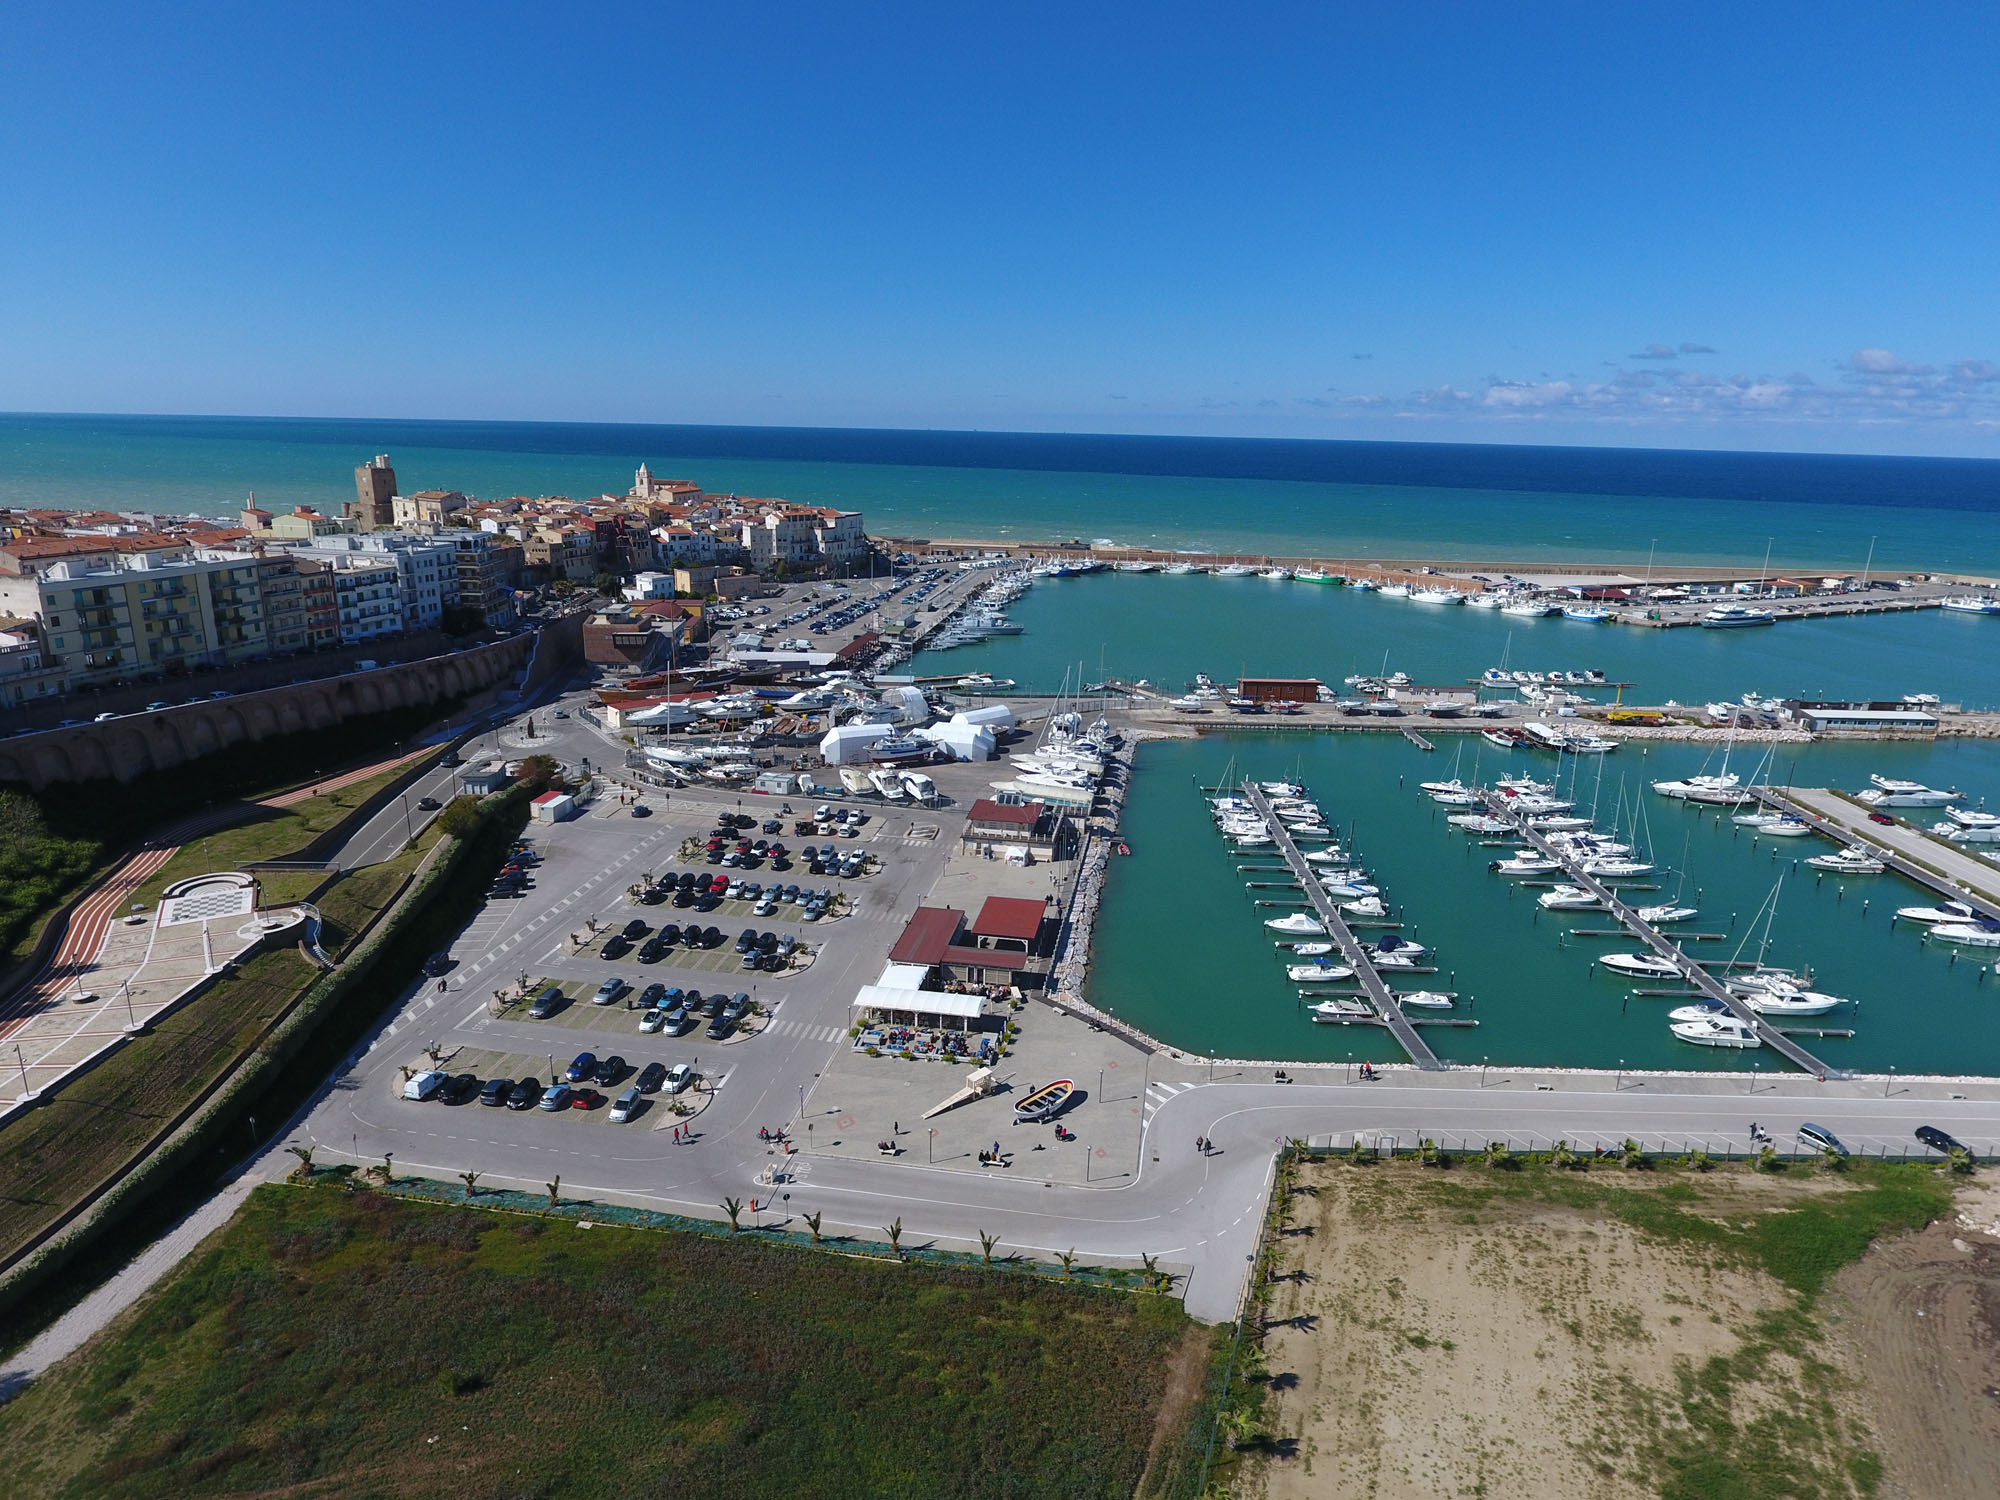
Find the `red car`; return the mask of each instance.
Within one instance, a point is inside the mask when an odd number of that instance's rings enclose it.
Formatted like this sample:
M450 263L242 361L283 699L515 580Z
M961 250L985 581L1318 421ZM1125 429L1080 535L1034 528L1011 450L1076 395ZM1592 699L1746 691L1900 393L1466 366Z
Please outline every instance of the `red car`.
M1879 812L1872 812L1868 815L1870 820L1876 823L1893 826L1897 820L1893 817Z
M568 1106L573 1109L589 1110L598 1106L602 1101L602 1096L596 1089L582 1088L572 1092Z

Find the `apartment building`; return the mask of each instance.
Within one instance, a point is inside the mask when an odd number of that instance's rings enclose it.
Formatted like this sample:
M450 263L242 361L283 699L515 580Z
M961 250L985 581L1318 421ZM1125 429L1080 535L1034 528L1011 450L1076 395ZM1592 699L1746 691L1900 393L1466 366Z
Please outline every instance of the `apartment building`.
M404 632L406 619L400 570L394 557L357 551L318 559L327 563L333 586L338 624L338 643L346 646Z
M438 627L444 608L458 604L459 572L457 547L447 539L401 532L379 530L351 536L325 537L313 546L294 549L294 555L338 565L342 560L360 557L386 561L395 569L402 589L400 629L413 631Z
M47 656L63 670L71 688L185 670L200 664L224 664L267 652L258 559L248 554L149 547L140 551L73 558L50 565L35 576L0 576L0 610L40 621Z
M337 646L341 641L341 624L336 583L331 566L308 559L293 558L301 580L303 605L309 649L317 650Z
M594 579L597 569L597 550L595 532L563 528L541 530L529 534L522 540L525 564L545 568L550 579L566 578L573 581L586 583Z
M42 630L35 620L0 615L0 709L23 707L43 698L57 696L67 690L67 677L61 666L46 655Z
M750 558L751 566L766 572L780 562L792 567L810 567L821 562L816 515L784 512L768 514L742 522L741 541Z
M311 646L304 577L299 560L290 554L275 553L257 559L259 586L262 599L267 645L273 653L292 654L308 650Z
M486 626L506 628L515 621L514 586L525 558L522 547L493 532L452 529L441 533L438 539L448 541L455 549L459 607L479 610Z

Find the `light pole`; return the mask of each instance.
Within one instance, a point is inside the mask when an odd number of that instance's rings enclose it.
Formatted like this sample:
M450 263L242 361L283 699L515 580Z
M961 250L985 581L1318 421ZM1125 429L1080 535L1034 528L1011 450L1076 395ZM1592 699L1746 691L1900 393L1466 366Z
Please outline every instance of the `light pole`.
M1619 1061L1617 1080L1614 1091L1622 1091L1622 1074L1625 1064L1625 1060L1621 1058Z
M13 1046L17 1056L17 1063L20 1069L22 1082L22 1097L27 1097L32 1092L23 1054L18 1043Z
M401 795L400 799L405 816L406 826L406 836L408 841L414 842L414 829L409 807L407 789Z

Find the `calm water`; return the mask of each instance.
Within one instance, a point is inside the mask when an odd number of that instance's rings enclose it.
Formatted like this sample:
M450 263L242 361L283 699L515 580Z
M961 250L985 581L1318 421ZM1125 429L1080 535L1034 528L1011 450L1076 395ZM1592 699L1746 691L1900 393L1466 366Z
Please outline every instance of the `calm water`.
M1072 579L1042 579L1008 611L1025 632L947 651L921 653L907 670L927 674L981 671L1016 680L1023 689L1053 690L1081 665L1084 681L1108 674L1179 690L1199 672L1230 681L1242 675L1316 677L1337 689L1349 674L1401 670L1422 684L1462 683L1496 664L1531 670L1600 668L1611 681L1631 682L1630 701L1696 703L1746 692L1825 699L1888 697L1927 691L1972 707L2000 704L2000 618L1929 610L1895 615L1791 622L1754 630L1653 629L1524 618L1462 607L1427 607L1365 591L1293 582L1104 572Z
M1568 927L1604 927L1604 916L1538 912L1531 891L1486 869L1502 853L1450 828L1416 783L1451 776L1454 747L1425 755L1397 736L1244 734L1145 745L1139 753L1124 829L1134 855L1114 860L1095 937L1090 999L1170 1043L1209 1055L1299 1060L1400 1059L1399 1048L1377 1028L1314 1025L1284 973L1264 917L1243 882L1284 877L1237 872L1237 864L1273 864L1275 857L1228 853L1193 788L1230 775L1301 779L1343 829L1411 934L1437 952L1438 975L1394 981L1397 987L1455 989L1478 1029L1428 1028L1433 1048L1454 1062L1730 1069L1789 1067L1773 1055L1728 1053L1673 1041L1664 1014L1682 1001L1633 997L1632 987L1595 969L1595 954L1636 949L1630 940L1566 939ZM1640 788L1648 779L1694 772L1710 753L1702 746L1627 747L1595 764L1566 763L1586 808L1595 798L1602 825L1631 829L1663 868L1661 900L1677 891L1702 913L1686 929L1729 934L1728 941L1689 945L1707 959L1757 955L1764 936L1753 916L1782 880L1767 953L1771 962L1812 968L1818 988L1860 1002L1809 1024L1856 1029L1852 1040L1806 1041L1834 1066L1913 1072L2000 1072L2000 980L1970 958L1922 942L1917 929L1889 921L1893 908L1934 899L1896 876L1839 880L1796 863L1832 847L1821 839L1759 840L1713 812L1702 815ZM1872 770L1956 786L2000 800L2000 744L1808 746L1796 759L1800 783L1860 786ZM1497 752L1469 737L1458 770L1491 778L1502 764L1554 777L1553 756Z
M623 493L638 462L717 490L860 508L878 533L928 536L1113 539L1152 546L1338 555L1415 555L1519 561L1589 557L1755 563L1763 559L1859 570L1873 541L1878 566L2000 570L2000 464L1992 461L1447 445L622 425L343 420L0 415L0 504L233 513L252 490L266 508L331 507L352 496L352 467L378 451L392 454L404 492L443 486L482 496Z

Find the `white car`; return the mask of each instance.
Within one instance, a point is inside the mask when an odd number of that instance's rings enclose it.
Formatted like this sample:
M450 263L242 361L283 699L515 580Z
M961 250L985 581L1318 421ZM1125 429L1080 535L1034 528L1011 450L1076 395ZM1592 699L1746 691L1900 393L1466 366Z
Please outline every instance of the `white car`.
M658 1007L654 1007L647 1010L641 1017L638 1028L641 1033L650 1034L658 1033L662 1029L667 1011Z
M635 1086L629 1087L614 1100L609 1110L609 1119L611 1123L623 1123L631 1119L640 1106L642 1096L639 1089Z
M434 1097L450 1075L438 1070L427 1070L416 1074L404 1084L402 1097L407 1100L424 1101Z
M693 1083L696 1076L690 1064L676 1064L668 1071L664 1083L664 1090L671 1095L686 1091Z

